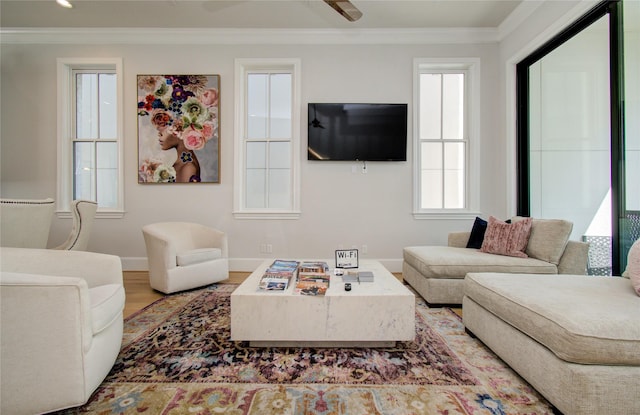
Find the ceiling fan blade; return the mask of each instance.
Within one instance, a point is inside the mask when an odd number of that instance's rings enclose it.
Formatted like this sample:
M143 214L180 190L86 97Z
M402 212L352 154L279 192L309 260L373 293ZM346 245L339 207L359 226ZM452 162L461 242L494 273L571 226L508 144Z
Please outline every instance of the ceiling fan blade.
M324 0L324 2L328 4L340 14L348 20L353 22L358 20L362 16L362 12L348 0Z

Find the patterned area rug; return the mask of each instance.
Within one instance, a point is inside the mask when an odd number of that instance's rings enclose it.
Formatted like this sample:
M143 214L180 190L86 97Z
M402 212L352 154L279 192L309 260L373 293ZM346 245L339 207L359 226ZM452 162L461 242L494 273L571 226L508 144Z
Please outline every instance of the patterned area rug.
M84 407L60 413L133 414L241 414L404 415L433 414L445 415L518 414L552 414L547 402L478 341L468 336L458 315L446 308L429 309L417 295L415 342L401 342L391 348L251 348L242 343L230 341L230 295L237 285L219 284L202 289L164 297L126 320L122 350L110 374Z

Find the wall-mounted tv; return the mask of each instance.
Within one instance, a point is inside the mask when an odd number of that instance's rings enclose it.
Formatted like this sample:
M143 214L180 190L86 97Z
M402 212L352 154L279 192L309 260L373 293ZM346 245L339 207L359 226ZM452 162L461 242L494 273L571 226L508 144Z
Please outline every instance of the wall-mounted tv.
M308 160L355 161L406 161L407 147L407 104L347 103L308 103Z

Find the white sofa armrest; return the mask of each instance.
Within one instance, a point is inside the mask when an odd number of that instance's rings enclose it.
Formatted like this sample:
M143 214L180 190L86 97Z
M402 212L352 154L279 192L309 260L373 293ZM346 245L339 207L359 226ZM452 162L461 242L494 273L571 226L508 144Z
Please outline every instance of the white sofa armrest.
M152 225L147 225L143 227L143 234L145 241L150 271L155 270L159 272L177 267L176 257L177 255L177 249L176 244L167 232L163 228Z
M82 352L86 352L90 347L93 334L91 324L91 303L86 281L82 278L41 275L3 271L0 275L2 319L2 349L15 342L33 347L48 347L48 338L66 338L69 346L77 347L74 343L78 333L82 333L81 338ZM52 354L51 359L57 358Z
M470 236L470 232L453 232L448 234L448 247L456 247L465 248L467 245Z
M123 285L122 265L119 257L112 255L81 251L65 251L46 249L30 249L2 247L0 251L0 267L3 272L12 272L41 274L54 276L75 277L84 279L89 287L111 284L118 284Z
M569 240L558 265L558 274L563 274L586 275L587 271L589 243Z

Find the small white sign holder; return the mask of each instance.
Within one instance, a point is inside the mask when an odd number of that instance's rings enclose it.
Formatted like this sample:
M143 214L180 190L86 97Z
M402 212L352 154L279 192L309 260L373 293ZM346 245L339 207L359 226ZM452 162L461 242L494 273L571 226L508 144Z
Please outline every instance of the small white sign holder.
M352 249L348 250L335 250L335 258L336 268L358 268L358 249Z

